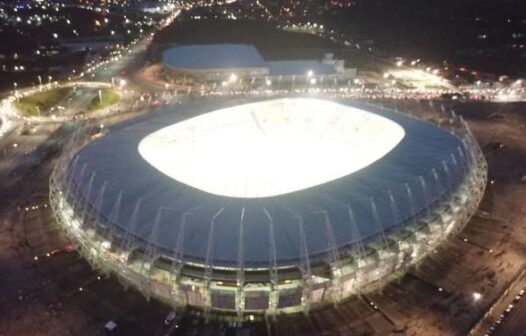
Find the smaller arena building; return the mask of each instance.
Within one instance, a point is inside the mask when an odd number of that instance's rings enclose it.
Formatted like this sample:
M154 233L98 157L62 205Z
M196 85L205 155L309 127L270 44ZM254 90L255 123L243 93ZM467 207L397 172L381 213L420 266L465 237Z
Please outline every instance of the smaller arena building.
M265 61L256 48L252 45L238 44L212 44L208 45L190 45L176 46L163 51L162 59L164 72L167 77L175 81L191 81L203 83L212 83L231 84L247 82L254 84L258 82L268 85L274 82L289 82L293 81L309 83L314 83L319 79L351 79L355 77L356 69L346 69L342 60L335 60L332 54L326 54L323 60L293 60Z

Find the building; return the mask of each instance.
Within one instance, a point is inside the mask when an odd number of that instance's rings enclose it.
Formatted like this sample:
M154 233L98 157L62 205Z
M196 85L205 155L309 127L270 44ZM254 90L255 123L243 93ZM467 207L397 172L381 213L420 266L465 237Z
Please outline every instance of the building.
M463 120L453 117L447 129L391 110L343 101L298 97L263 100L250 99L215 103L196 103L179 108L179 113L159 112L115 126L96 139L79 134L62 156L51 178L51 203L58 223L78 246L78 250L90 263L104 272L115 273L125 284L135 286L148 297L155 297L175 307L190 306L216 318L251 319L257 316L302 312L378 288L396 272L403 271L430 253L451 234L461 230L477 209L486 185L487 167L479 147Z
M233 74L238 78L258 77L268 75L268 68L265 62L255 47L248 45L225 44L223 45L199 45L179 46L168 49L163 52L162 59L165 71L167 75L175 77L182 77L192 79L201 82L230 80Z
M267 85L280 82L292 82L312 84L318 81L329 80L346 80L353 79L356 75L356 69L346 69L342 60L335 60L332 54L327 54L323 60L299 60L265 61L255 47L251 45L233 44L217 44L213 45L194 45L176 46L163 51L162 59L165 75L172 80L192 81L197 83L236 84L260 84Z

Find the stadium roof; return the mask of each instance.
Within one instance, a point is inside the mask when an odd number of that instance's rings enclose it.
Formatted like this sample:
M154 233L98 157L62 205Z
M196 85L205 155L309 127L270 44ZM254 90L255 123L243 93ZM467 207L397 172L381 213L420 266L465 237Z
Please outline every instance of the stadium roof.
M178 46L165 50L162 56L164 64L170 67L176 68L200 70L207 69L226 69L249 68L266 68L267 66L265 62L255 47L251 45L237 44L209 44L205 45L192 45Z
M256 198L241 198L215 195L185 184L162 173L143 158L138 149L140 142L147 136L191 116L241 104L237 101L210 104L201 102L179 108L176 114L170 109L129 121L111 128L108 134L94 141L80 151L69 170L72 175L72 195L78 198L87 198L92 206L100 208L102 222L108 221L120 192L122 196L119 215L116 220L119 230L126 231L139 238L145 246L150 240L159 251L168 255L181 254L185 261L235 267L241 263L246 267L270 266L275 251L276 263L282 266L296 264L302 259L302 254L308 254L311 261L326 257L331 249L349 247L361 242L377 241L385 234L404 228L416 216L437 206L444 197L458 186L464 173L466 156L460 139L430 123L410 118L392 111L363 105L345 104L389 119L402 127L405 133L403 139L386 155L364 168L334 180L305 189L270 197ZM321 166L317 164L304 166L297 174L309 174ZM130 219L138 199L142 199L135 226ZM201 167L213 173L214 165ZM223 159L220 152L215 154L218 160ZM382 138L382 132L371 135ZM273 155L262 151L260 155ZM298 155L291 150L290 156ZM354 156L353 150L347 155Z
M267 62L271 76L304 76L310 71L312 71L313 75L332 75L336 73L334 66L329 65L316 60L292 60L290 61L271 61Z

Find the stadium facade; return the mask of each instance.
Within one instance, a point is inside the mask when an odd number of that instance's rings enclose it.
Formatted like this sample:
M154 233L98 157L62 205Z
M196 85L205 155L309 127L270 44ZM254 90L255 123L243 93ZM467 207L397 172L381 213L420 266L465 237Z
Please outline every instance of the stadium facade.
M111 128L101 137L88 131L80 132L72 139L52 175L50 199L58 223L78 246L80 252L90 263L104 272L113 273L127 285L135 286L148 297L155 297L173 306L201 309L210 316L246 319L255 315L271 315L305 311L377 288L430 253L443 241L463 228L479 205L486 185L487 166L479 147L463 119L453 116L447 126L439 126L398 112L368 105L312 98L281 98L266 100L250 100L209 104L197 103L181 108L178 113L160 112L129 121Z

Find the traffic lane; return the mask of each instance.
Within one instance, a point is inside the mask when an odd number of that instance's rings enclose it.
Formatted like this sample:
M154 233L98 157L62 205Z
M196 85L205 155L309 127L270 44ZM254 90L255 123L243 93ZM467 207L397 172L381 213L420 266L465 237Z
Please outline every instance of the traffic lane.
M526 335L526 297L522 297L518 302L514 303L514 307L507 315L503 320L500 326L495 331L492 335L499 336L521 336Z

